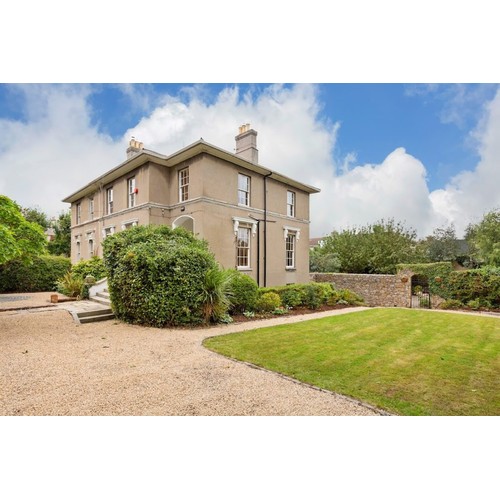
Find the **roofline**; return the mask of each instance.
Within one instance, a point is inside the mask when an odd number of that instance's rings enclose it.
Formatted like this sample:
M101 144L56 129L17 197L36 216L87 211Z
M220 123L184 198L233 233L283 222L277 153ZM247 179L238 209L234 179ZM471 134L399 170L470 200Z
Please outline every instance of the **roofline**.
M276 180L311 194L320 192L320 189L310 186L294 180L280 173L257 164L250 162L235 154L208 143L201 139L184 148L168 156L163 155L148 149L144 149L139 153L128 159L104 174L98 177L77 191L66 197L62 201L68 203L74 202L94 192L101 187L124 175L142 165L150 161L166 167L172 167L201 153L206 153L260 174Z

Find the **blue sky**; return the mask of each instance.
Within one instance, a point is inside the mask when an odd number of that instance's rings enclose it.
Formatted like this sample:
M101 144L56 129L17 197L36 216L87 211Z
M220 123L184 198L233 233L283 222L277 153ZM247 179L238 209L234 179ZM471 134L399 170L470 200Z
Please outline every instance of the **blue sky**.
M498 135L500 130L498 84L191 84L0 84L0 129L1 191L25 206L36 206L54 216L65 208L61 200L84 184L123 161L126 144L133 134L149 148L167 155L201 138L232 151L237 126L248 121L259 133L260 162L268 167L321 188L322 193L311 198L311 235L321 236L334 230L392 217L416 229L423 236L442 226L453 223L460 234L468 223L478 220L484 212L500 206L499 190L492 188L500 181ZM47 175L52 180L45 186Z

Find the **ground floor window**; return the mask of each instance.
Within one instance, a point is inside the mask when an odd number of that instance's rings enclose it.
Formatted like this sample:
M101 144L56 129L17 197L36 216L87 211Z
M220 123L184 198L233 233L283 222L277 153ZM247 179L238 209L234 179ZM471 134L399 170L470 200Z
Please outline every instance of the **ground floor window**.
M92 257L94 256L94 243L93 239L89 239L88 243L89 247L89 256Z
M77 261L80 261L81 259L81 245L79 241L77 241L76 244L76 255Z
M288 233L286 237L286 268L291 269L295 268L295 257L296 239L296 235L292 233Z
M251 229L248 227L238 227L237 234L237 265L238 269L250 269L250 237Z

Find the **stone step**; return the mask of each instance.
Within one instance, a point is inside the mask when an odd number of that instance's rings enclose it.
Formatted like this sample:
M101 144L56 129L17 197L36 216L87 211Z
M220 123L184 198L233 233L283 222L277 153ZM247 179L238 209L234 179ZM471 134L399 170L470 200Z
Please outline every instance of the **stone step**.
M111 304L111 300L110 302L109 298L99 297L101 296L94 296L96 297L91 297L90 300L103 305L110 306Z
M108 292L102 291L104 292L99 292L95 295L98 297L109 299L110 299L110 294Z
M85 323L89 323L93 322L102 321L113 319L115 317L113 313L108 313L110 314L102 314L91 316L87 316L79 318L80 323L84 324Z
M80 319L88 317L93 317L102 316L113 315L113 311L109 308L104 308L100 309L94 309L86 311L82 311L78 312L77 313L78 318Z

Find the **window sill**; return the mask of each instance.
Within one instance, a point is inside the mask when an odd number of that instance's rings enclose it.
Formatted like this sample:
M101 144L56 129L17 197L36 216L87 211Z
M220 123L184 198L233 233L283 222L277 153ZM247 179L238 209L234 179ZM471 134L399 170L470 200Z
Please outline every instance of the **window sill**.
M252 207L248 204L246 204L238 203L239 208L240 207L250 208Z
M287 272L289 271L294 272L292 271L296 271L296 267L287 267L285 268Z
M237 267L237 270L240 271L253 271L253 269L249 267Z

